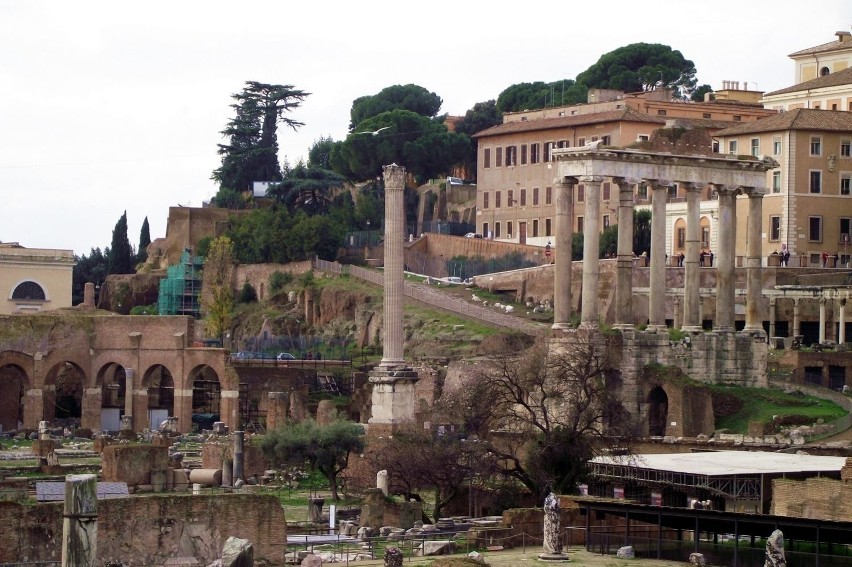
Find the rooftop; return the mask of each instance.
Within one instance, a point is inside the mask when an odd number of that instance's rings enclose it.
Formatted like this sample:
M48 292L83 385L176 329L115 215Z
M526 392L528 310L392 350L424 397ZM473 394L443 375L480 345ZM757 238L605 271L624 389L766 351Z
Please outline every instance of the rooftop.
M718 132L716 136L729 136L753 133L791 130L830 131L847 132L852 131L852 112L809 109L800 108L784 112L751 122L742 123Z
M717 476L782 473L819 472L839 472L846 462L845 457L835 457L750 451L709 451L707 452L660 454L643 454L627 456L605 456L593 458L592 463L632 467L639 469L658 470L697 475Z
M822 88L846 85L852 84L852 67L840 71L832 73L801 83L765 94L763 98L772 96Z
M609 111L587 114L540 119L515 121L503 123L474 134L475 138L506 134L571 127L576 126L609 122L618 122L623 121L653 123L662 126L667 122L663 119L630 109L621 109L619 110Z
M836 33L837 39L831 42L823 44L813 47L798 51L788 55L788 57L794 58L804 56L852 48L852 33L844 31L840 31Z

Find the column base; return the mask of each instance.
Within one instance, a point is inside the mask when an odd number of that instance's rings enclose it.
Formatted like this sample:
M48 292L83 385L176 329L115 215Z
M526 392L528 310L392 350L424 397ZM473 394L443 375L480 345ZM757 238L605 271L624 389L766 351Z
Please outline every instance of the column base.
M713 327L712 332L717 333L734 333L735 331L736 330L732 327L728 326L721 326L717 327Z
M659 333L668 332L668 327L664 324L649 324L646 328L647 332L655 333Z
M636 327L632 324L628 323L617 323L612 326L613 329L624 331L629 330L634 330L635 328Z
M551 328L554 331L566 331L574 329L569 323L554 323Z
M593 330L598 330L600 326L598 322L586 321L581 321L578 328L582 330L588 331Z
M764 340L766 339L768 335L762 327L752 327L754 328L745 327L741 332L741 334L754 336L756 338L760 338Z
M681 329L682 331L687 333L694 334L700 333L704 331L703 327L699 325L692 325L688 326L683 326Z

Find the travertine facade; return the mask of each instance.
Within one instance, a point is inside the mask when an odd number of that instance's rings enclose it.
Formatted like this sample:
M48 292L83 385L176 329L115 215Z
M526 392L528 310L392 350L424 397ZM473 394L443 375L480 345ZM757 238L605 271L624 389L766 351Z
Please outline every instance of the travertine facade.
M17 243L0 243L0 314L29 313L67 307L71 307L73 266L77 263L72 250L26 248Z

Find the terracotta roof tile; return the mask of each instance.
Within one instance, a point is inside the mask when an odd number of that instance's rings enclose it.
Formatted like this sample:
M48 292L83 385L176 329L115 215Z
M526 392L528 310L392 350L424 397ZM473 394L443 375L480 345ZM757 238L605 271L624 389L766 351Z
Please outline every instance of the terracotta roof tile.
M852 112L806 109L795 109L752 122L739 124L716 133L716 136L732 136L741 134L791 130L828 131L852 132Z
M839 38L833 41L823 44L795 52L788 55L788 57L794 57L812 54L828 52L838 50L845 48L852 47L852 43L848 37L845 41L841 41Z
M820 77L795 85L786 88L764 94L764 97L814 89L843 85L852 84L852 67Z
M516 121L500 124L474 134L474 138L533 131L570 127L608 122L617 122L622 121L650 123L664 125L665 119L629 109L622 109L613 111L522 121Z

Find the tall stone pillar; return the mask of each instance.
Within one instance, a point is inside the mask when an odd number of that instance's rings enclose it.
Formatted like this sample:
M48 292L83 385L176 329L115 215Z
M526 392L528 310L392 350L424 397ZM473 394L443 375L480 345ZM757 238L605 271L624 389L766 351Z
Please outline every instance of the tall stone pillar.
M699 314L700 283L699 258L700 218L700 194L701 186L693 183L685 184L687 196L686 241L685 259L684 293L683 303L684 307L683 320L683 331L698 332L702 330Z
M818 338L820 345L826 341L826 306L827 300L825 296L819 297L819 329Z
M554 322L552 328L556 330L570 328L570 321L572 302L572 262L573 212L573 191L576 180L572 178L558 178L553 181L556 193L555 228L555 237L556 253L554 275Z
M404 192L405 168L394 164L383 167L385 187L385 227L384 256L383 356L380 367L393 367L404 365L403 344L404 262L403 258L404 236Z
M660 180L652 180L652 209L651 234L650 280L649 309L649 330L659 330L666 329L665 318L666 280L666 252L665 247L666 225L666 204L668 187L670 183Z
M598 315L599 260L600 222L600 192L603 179L600 177L586 176L579 179L585 184L586 207L585 212L583 260L581 327L597 329L599 324Z
M761 308L762 290L762 204L764 193L757 189L749 189L748 196L749 211L748 222L748 236L746 266L747 273L746 306L746 317L744 331L759 336L766 336L762 324L763 317Z
M845 313L847 298L846 297L839 299L839 310L838 321L839 325L838 330L838 338L837 342L841 344L846 342L845 321Z
M792 334L794 337L801 334L800 331L800 298L793 298L793 327Z
M776 331L776 319L777 301L774 297L769 299L769 336L772 337L777 336Z
M717 287L716 310L716 320L714 326L714 331L721 332L733 332L735 328L734 321L735 286L735 253L736 231L735 190L725 186L716 186L719 197L718 248L716 259L716 276Z
M394 164L383 167L385 188L384 306L383 357L379 365L369 374L369 380L372 385L371 416L369 423L369 435L392 435L396 427L412 419L416 408L415 384L418 378L417 373L405 365L404 354L403 313L404 290L403 251L405 235L403 197L405 174L405 168Z
M616 298L615 321L615 328L632 328L633 324L632 299L632 281L634 262L633 239L633 207L634 203L633 192L633 183L623 178L614 178L614 182L619 189L618 228Z
M98 564L97 543L97 476L92 474L65 475L65 491L61 553L62 567L86 567Z
M673 328L678 329L682 329L681 307L682 309L682 298L679 296L673 296Z
M233 480L244 479L244 431L233 431Z
M268 430L274 430L286 424L287 414L290 396L289 392L276 392L270 391L267 395L267 413L266 426Z
M135 376L135 369L131 368L125 368L125 399L124 416L130 420L132 430L137 431L133 418L134 414L133 404Z

